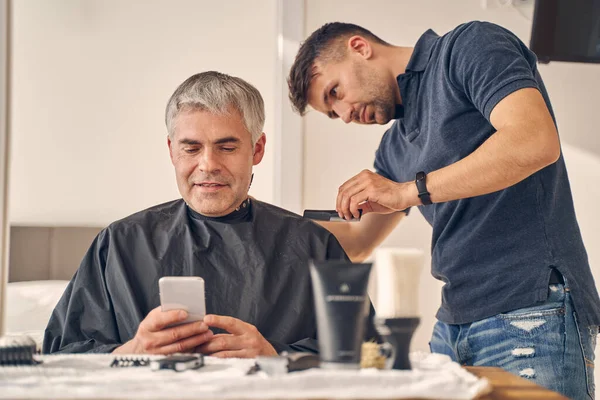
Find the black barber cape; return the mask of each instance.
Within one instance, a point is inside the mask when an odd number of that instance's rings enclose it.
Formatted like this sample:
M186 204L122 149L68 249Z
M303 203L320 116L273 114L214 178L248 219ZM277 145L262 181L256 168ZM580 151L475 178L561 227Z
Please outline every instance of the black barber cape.
M348 259L335 237L322 227L293 213L253 199L247 200L234 212L224 217L210 218L196 213L181 199L150 208L114 223L99 233L53 312L45 332L43 353L110 352L134 337L139 324L151 310L160 305L158 279L164 276L200 276L205 280L206 307L207 313L234 317L254 325L277 351L319 351L316 339L316 322L308 264L309 260ZM375 337L374 329L369 322L365 338Z

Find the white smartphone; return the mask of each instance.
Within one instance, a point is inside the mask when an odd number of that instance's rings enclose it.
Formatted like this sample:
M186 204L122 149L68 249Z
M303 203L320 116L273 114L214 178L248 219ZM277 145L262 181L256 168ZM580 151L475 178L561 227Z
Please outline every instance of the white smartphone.
M203 320L206 313L204 284L204 280L200 277L192 276L166 276L159 279L159 287L161 306L163 312L177 309L181 309L187 311L188 315L187 319L175 325Z

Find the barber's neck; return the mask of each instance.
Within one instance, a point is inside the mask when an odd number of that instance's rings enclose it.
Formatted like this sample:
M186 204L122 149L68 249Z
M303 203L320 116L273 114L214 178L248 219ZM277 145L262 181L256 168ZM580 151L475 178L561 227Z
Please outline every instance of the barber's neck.
M406 68L411 57L414 49L413 47L388 46L385 51L384 56L387 60L387 64L389 69L390 74L396 77L406 72Z
M395 82L398 76L405 73L408 64L413 53L414 47L386 46L382 46L380 53L384 59L390 81ZM395 87L396 104L402 104L401 94L399 88Z

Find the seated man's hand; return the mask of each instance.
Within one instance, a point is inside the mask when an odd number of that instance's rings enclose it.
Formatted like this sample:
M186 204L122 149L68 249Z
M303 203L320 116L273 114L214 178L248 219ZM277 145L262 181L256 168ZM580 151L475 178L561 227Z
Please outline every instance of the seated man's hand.
M212 356L223 358L253 358L260 355L266 356L277 355L276 351L273 347L262 335L255 326L229 316L206 315L204 319L205 324L211 327L220 328L230 333L228 334L217 334L197 349L198 352Z
M175 310L162 312L160 306L151 311L140 324L135 337L123 345L115 349L112 353L131 354L138 354L142 353L155 354L168 354L189 352L206 342L214 335L205 323L201 321L193 322L173 327L168 326L182 321L187 318L187 312L180 310Z

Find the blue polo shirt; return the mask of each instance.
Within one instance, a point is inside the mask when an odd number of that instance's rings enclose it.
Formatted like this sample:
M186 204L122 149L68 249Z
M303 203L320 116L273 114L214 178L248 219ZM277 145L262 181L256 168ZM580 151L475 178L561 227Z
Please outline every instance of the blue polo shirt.
M437 314L439 320L452 324L468 323L504 312L539 304L547 299L551 269L556 268L565 277L570 288L579 319L586 325L600 325L600 302L576 218L564 159L561 154L560 160L511 187L488 195L418 207L433 229L432 248L432 275L445 283L442 290L442 304ZM418 40L405 72L397 77L403 103L399 117L384 135L376 153L375 168L378 173L397 182L413 181L418 171L431 172L455 163L472 153L496 131L489 121L492 110L506 96L522 88L535 88L540 91L553 117L551 103L536 65L536 57L514 34L499 26L484 22L472 22L461 25L442 37L429 30ZM470 171L475 176L480 171Z

